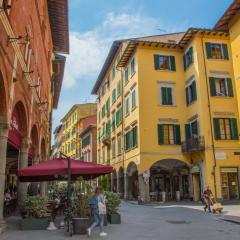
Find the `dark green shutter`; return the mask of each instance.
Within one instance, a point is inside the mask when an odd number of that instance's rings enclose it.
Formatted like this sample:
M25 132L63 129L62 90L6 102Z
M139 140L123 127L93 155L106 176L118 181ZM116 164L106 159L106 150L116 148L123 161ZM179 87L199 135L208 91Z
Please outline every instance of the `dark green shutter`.
M193 101L196 100L197 100L197 96L196 83L194 80L192 83L193 97Z
M233 97L233 93L232 80L229 78L225 79L227 80L228 96Z
M191 128L190 124L185 124L185 137L186 139L190 139L191 137Z
M216 140L220 140L221 139L220 128L220 123L218 118L214 118L213 120L214 126L214 135Z
M163 125L159 124L158 127L158 144L163 144L164 142L164 136Z
M180 145L181 143L180 127L180 125L174 125L174 144Z
M184 70L186 70L186 60L185 62L186 55L183 55L183 62Z
M222 44L223 54L223 59L227 59L225 60L229 59L228 53L228 49L227 44Z
M174 56L170 56L170 61L171 69L169 70L173 71L177 71L176 70L175 57Z
M206 49L206 54L208 59L211 59L212 57L211 45L212 44L207 42L205 43Z
M238 134L237 119L233 118L230 119L231 134L231 139L236 140L238 140L239 139Z
M133 146L131 147L136 147L137 145L137 127L134 127L132 130L132 140Z
M217 94L216 93L216 89L215 78L214 77L210 77L209 79L210 83L210 90L211 96L216 96Z
M168 105L172 105L173 104L172 97L172 88L166 88L167 92L167 103Z
M159 64L160 64L159 61L159 55L154 55L154 62L155 70L160 69Z
M194 62L193 51L193 47L190 47L189 49L189 53L191 57L191 61L190 64Z
M122 106L119 110L119 123L122 123Z
M188 106L189 104L189 98L188 91L188 87L185 88L186 98L186 102Z
M162 100L162 104L165 105L167 104L167 88L165 87L161 87L161 94Z

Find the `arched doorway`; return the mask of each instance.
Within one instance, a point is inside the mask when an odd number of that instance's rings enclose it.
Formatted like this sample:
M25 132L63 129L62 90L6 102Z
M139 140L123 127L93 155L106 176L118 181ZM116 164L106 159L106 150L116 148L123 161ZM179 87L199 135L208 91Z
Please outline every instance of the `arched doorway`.
M132 199L138 199L138 171L137 166L134 162L130 162L127 168L128 183L127 186L128 187L127 190L128 194L127 198Z
M191 195L190 192L190 171L188 165L182 161L175 159L164 159L154 163L150 169L150 195L154 193L157 200L162 201L168 201L184 199L190 199Z
M118 190L121 195L122 198L124 195L124 172L123 167L120 167L118 173L118 184L119 188Z

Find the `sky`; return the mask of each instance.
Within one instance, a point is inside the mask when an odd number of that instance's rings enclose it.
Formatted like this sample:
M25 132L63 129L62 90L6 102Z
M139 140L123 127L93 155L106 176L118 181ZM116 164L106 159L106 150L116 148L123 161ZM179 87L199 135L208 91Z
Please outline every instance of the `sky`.
M58 109L53 111L53 131L64 115L70 110L71 106L78 103L95 102L96 97L91 95L91 91L99 73L113 41L119 39L144 36L186 31L190 27L212 28L217 21L223 14L227 7L231 4L232 0L185 0L183 1L177 0L97 0L69 0L69 6L70 53L67 57L66 65L62 89L58 106Z

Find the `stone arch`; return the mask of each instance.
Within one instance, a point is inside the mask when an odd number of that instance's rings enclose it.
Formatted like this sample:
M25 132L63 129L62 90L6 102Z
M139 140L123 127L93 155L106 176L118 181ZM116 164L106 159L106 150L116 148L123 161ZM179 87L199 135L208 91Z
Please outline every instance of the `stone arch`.
M127 167L126 175L127 179L127 196L125 196L129 199L138 199L139 190L138 189L138 169L136 163L132 162L130 162Z
M155 193L158 200L163 201L167 201L185 199L189 199L191 194L190 193L190 168L189 164L182 160L176 159L163 159L156 162L151 166L150 171L150 193Z
M122 198L124 195L124 170L122 166L119 168L118 175L118 184L119 188L118 190L121 195Z
M7 117L8 113L7 110L8 109L7 102L7 94L5 86L3 77L1 71L0 72L0 121L3 122L7 122Z

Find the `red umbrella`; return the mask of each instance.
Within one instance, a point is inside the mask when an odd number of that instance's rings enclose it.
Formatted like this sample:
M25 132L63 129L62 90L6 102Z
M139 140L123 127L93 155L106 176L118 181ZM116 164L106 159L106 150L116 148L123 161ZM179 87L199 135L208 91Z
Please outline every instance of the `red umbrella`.
M38 164L23 168L18 170L18 174L20 181L25 182L37 182L42 181L63 180L67 180L68 176L68 160L65 158L59 158L57 159L44 161ZM95 178L99 176L111 173L113 169L109 166L98 164L90 162L82 162L84 161L70 159L70 165L71 179L75 179L81 176L86 180Z

